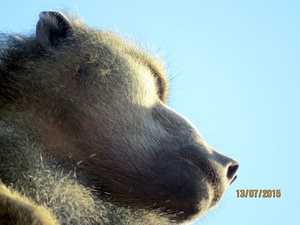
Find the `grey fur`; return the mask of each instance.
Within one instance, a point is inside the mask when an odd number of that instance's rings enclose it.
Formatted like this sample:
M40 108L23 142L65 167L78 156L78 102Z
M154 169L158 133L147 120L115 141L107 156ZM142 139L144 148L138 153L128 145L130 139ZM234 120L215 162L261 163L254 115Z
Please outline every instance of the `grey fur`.
M113 33L93 29L84 25L81 20L67 14L63 15L56 12L42 12L37 27L36 36L28 36L1 34L0 63L0 181L0 220L7 224L159 224L188 223L200 217L219 202L228 186L235 180L238 163L212 149L190 123L167 106L168 80L162 63Z

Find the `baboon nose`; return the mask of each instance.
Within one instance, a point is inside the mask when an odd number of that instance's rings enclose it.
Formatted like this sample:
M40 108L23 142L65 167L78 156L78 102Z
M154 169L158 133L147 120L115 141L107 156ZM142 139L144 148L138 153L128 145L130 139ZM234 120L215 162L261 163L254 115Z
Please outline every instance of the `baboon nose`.
M234 161L232 161L232 163L228 166L227 173L227 178L229 179L230 183L230 185L236 180L237 176L237 171L239 167L239 166L238 162Z

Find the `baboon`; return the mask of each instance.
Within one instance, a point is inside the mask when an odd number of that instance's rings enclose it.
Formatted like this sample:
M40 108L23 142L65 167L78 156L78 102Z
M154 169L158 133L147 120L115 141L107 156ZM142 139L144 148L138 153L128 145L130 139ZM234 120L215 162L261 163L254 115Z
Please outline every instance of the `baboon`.
M168 81L163 63L139 47L115 33L95 29L84 25L81 19L68 13L50 12L42 12L36 27L36 35L1 34L0 63L0 224L180 224L185 224L196 220L218 203L228 187L237 177L238 162L221 154L208 145L193 125L186 119L167 106Z

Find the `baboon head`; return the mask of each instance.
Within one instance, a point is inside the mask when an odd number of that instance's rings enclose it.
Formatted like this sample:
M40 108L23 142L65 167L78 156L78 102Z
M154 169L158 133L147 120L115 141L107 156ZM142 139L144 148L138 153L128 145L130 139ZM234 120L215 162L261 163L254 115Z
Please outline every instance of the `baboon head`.
M55 159L56 163L66 170L76 170L76 177L84 186L95 188L97 197L104 199L119 207L127 207L149 211L154 211L165 217L178 222L190 221L199 217L217 204L230 184L236 179L238 163L216 151L208 145L197 130L188 120L167 106L168 82L162 62L147 54L139 48L111 32L106 32L88 27L80 20L69 15L62 15L56 12L43 12L37 25L35 37L17 37L9 41L18 48L12 48L2 54L1 65L1 82L0 86L1 94L0 107L14 118L23 115L23 119L16 122L30 133L36 142L40 144L48 155Z

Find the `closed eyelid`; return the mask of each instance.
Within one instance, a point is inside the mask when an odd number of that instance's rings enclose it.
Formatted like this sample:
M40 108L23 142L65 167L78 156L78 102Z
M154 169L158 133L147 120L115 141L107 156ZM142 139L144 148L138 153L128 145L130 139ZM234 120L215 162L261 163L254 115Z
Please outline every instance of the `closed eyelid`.
M150 69L151 73L155 79L156 80L156 84L158 92L159 98L165 103L167 102L168 88L169 82L166 76L159 71L153 66L152 65L148 65L149 69Z

